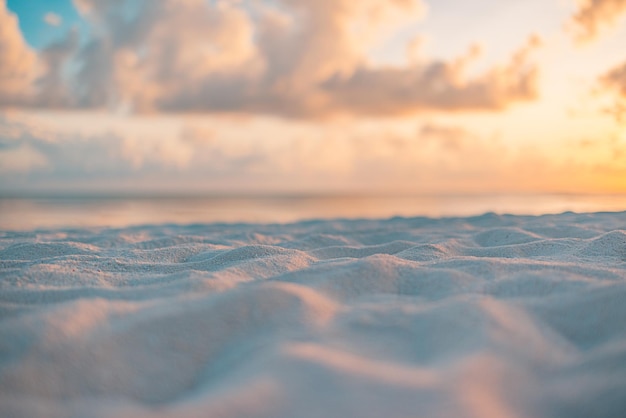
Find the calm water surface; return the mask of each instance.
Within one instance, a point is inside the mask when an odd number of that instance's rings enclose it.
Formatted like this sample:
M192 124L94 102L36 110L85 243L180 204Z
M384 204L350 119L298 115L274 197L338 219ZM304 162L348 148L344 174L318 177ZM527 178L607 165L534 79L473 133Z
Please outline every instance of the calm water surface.
M313 196L251 197L170 197L146 198L114 197L30 198L0 198L0 230L21 230L75 227L121 227L133 225L174 223L180 224L222 222L269 223L285 223L311 219L412 217L417 216L439 217L480 215L486 212L533 215L571 211L578 212L621 211L626 210L626 195L483 195L479 196Z

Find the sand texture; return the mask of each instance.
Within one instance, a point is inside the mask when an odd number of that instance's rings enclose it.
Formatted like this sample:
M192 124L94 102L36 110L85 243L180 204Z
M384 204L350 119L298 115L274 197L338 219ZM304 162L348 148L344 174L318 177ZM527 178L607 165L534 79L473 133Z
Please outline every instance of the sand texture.
M626 416L626 212L529 217L486 215L471 218L314 221L283 225L229 225L151 226L116 229L83 229L0 233L0 417L16 417L360 417L593 418Z

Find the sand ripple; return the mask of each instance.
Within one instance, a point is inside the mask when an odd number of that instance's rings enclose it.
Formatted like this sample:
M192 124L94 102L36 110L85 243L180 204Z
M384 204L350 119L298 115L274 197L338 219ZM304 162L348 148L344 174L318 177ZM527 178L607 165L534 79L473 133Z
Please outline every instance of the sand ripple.
M452 219L400 218L378 221L312 221L286 225L231 225L151 226L111 230L40 231L0 233L0 417L465 417L500 418L571 417L624 417L626 404L626 213L566 214L539 217L487 216Z

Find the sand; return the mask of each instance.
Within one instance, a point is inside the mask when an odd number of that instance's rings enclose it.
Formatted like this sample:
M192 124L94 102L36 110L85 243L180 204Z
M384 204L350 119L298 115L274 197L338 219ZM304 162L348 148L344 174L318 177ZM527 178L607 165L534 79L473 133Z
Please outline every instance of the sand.
M486 215L470 218L313 221L282 225L229 224L144 226L115 229L73 229L0 233L0 417L479 417L483 418L590 417L624 417L626 410L626 212L550 215L535 217Z

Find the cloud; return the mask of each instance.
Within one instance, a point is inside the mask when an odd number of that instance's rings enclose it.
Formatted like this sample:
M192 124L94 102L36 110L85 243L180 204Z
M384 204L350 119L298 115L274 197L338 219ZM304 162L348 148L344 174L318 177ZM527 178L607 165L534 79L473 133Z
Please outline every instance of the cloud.
M601 80L604 85L608 88L614 89L617 94L626 99L626 61L612 69L604 75L602 76Z
M19 29L17 17L7 10L5 0L0 0L0 106L21 106L28 105L34 89L34 83L37 73L37 56L26 44Z
M8 161L16 156L20 158L7 167L0 167L0 172L23 172L34 178L59 178L71 181L77 178L88 178L130 176L137 171L156 169L166 172L186 167L193 154L192 148L175 139L157 138L106 128L97 133L81 133L71 130L61 131L44 127L36 118L32 120L18 117L10 118L5 116L0 118L0 161Z
M626 117L626 60L625 62L613 68L599 78L599 81L601 88L612 95L614 99L614 103L608 110L609 113L613 114L618 122L622 122Z
M27 144L22 144L15 146L4 144L0 144L0 174L20 174L29 173L37 170L46 168L49 163L45 156L41 154L38 150Z
M54 43L37 53L29 47L23 38L19 28L16 15L7 10L5 0L0 0L0 107L68 107L72 102L70 87L70 81L66 79L65 70L78 46L78 34L74 29L70 30L62 40Z
M615 25L618 22L622 15L626 14L626 0L580 0L575 13L572 17L571 23L574 27L576 38L581 41L589 41L595 39L604 28Z
M61 25L62 21L62 20L61 16L57 14L52 12L49 12L45 14L44 18L44 22L51 26L57 27Z
M181 139L186 142L197 145L206 145L214 143L216 140L216 136L217 134L215 129L206 127L201 125L189 124L183 128L181 134Z
M16 57L1 68L9 68L12 75L21 65L23 87L3 96L2 105L89 109L111 109L124 112L185 112L266 114L284 117L324 117L338 114L389 116L427 111L500 110L513 103L533 100L537 95L538 68L532 62L531 52L537 45L536 38L514 53L509 62L470 77L466 67L476 59L471 53L450 61L421 61L394 68L375 66L368 61L368 51L384 42L396 30L423 18L427 9L421 0L396 0L384 2L377 0L277 0L273 1L139 0L74 0L75 6L92 28L87 39L79 40L76 33L69 32L65 39L36 54L27 48L15 23L9 37ZM0 19L16 21L0 2ZM26 70L38 71L36 78Z
M442 125L431 122L427 122L418 129L418 138L426 142L431 141L435 141L443 146L446 150L451 151L458 150L468 141L475 142L476 137L462 127L453 125Z
M53 107L70 106L73 100L70 83L66 75L70 63L69 61L73 52L77 48L79 40L77 31L73 29L68 32L64 38L50 45L40 52L39 57L39 64L42 69L42 75L37 78L35 85L37 88L37 93L33 100L35 105L41 107Z
M336 77L328 81L324 86L332 95L338 109L345 108L357 111L364 114L395 114L414 113L421 110L498 110L506 108L512 102L534 100L538 94L538 68L529 61L529 54L541 44L537 37L531 37L526 45L514 54L509 63L503 66L495 67L474 78L466 78L465 73L469 60L462 57L452 62L433 62L406 68L374 69L361 68L347 78ZM474 54L470 51L470 59Z
M626 138L618 135L609 141L589 136L591 147L583 152L576 146L566 147L556 160L550 151L508 143L492 132L480 133L441 117L422 121L416 129L380 123L364 128L357 122L321 124L299 121L283 121L280 125L290 125L291 129L282 129L267 136L267 124L256 121L238 127L233 124L213 137L210 128L221 122L216 118L198 120L177 125L172 129L143 130L133 126L102 122L98 129L83 131L78 128L55 130L56 125L37 116L18 114L11 117L0 115L0 192L72 191L145 193L150 192L252 192L261 193L335 191L440 193L502 191L559 191L624 190L617 173L624 170L624 154L620 153ZM596 173L598 164L604 164L606 169ZM143 122L145 127L153 121L148 116ZM256 135L262 135L266 140L258 141Z

